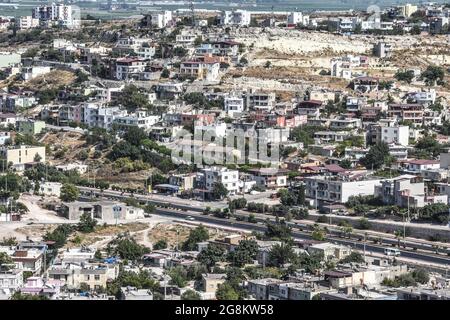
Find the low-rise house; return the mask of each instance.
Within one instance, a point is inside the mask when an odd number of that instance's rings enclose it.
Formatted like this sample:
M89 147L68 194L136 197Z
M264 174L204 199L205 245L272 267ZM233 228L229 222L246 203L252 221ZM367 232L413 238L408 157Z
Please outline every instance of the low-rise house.
M88 166L84 164L76 163L71 163L67 164L61 165L56 165L55 168L59 171L66 172L64 171L76 170L79 174L83 174L87 172Z
M314 244L308 247L307 250L310 254L317 254L323 256L325 260L329 260L331 259L336 260L340 260L348 256L351 252L351 248L346 246L329 243L325 242L325 243Z
M26 282L22 288L19 289L22 294L37 295L44 296L48 298L53 299L58 298L61 292L61 288L65 285L64 281L58 280L48 279L44 279L41 277L27 277Z
M257 91L253 89L249 89L244 95L245 103L245 108L246 110L269 111L273 109L275 105L276 101L276 97L275 93L268 93Z
M29 249L27 250L15 250L10 256L13 261L16 265L18 269L25 271L31 272L33 275L37 275L41 273L43 265L43 253L41 250L33 249Z
M332 119L330 122L330 128L335 129L353 129L360 128L361 126L361 120L356 118L342 118L338 119Z
M0 115L0 127L6 128L9 126L15 126L17 117L15 114L9 113L3 113L1 114Z
M5 292L9 295L11 295L16 291L20 289L23 285L23 270L19 269L12 269L8 270L0 270L0 290L4 291Z
M21 76L23 80L27 81L43 75L47 74L51 72L51 67L45 66L33 66L31 67L23 67L21 72Z
M77 220L84 214L89 214L93 218L101 220L132 220L139 219L144 217L143 209L127 206L123 203L111 201L83 202L78 201L68 203L63 203L59 213L70 220Z
M0 132L0 146L4 145L9 141L11 141L11 137L10 132Z
M308 116L308 119L311 118L318 118L320 115L320 111L323 107L323 102L318 100L307 100L298 103L295 109L295 112L300 115L304 115ZM309 120L308 121L309 124Z
M46 196L55 196L59 198L62 185L62 184L58 182L50 182L46 181L48 182L43 182L39 183L39 193Z
M122 300L153 300L153 293L148 289L138 289L135 287L126 286L128 287L122 287L121 290L121 295Z
M445 289L419 288L397 288L397 294L398 300L450 300L450 289L446 288Z
M33 136L42 132L46 127L46 125L44 121L36 120L21 120L16 122L18 130L19 133L27 135L31 135Z
M82 263L78 264L74 263L61 263L55 262L48 270L48 278L56 280L64 280L65 283L68 289L79 289L82 283L86 284L90 290L98 290L101 288L106 288L107 282L116 279L119 273L119 266L115 264L87 263Z
M226 279L226 274L210 274L206 273L208 274L202 274L202 281L201 288L202 286L202 291L209 293L214 293L216 292L219 285L224 283Z
M194 187L195 179L196 175L194 174L175 174L170 176L168 181L170 185L174 185L179 187L180 192L192 190Z
M203 173L201 184L210 192L212 192L216 183L222 183L227 190L228 190L230 194L236 194L239 189L238 180L239 182L239 171L235 170L228 169L224 167L211 167L209 168L205 168L201 170L202 175Z

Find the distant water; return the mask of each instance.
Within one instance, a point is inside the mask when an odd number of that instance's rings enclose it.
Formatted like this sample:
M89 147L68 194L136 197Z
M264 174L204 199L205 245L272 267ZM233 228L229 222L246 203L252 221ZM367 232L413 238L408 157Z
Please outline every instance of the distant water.
M219 10L243 9L251 11L279 11L283 12L296 10L305 12L318 11L331 11L360 10L365 10L371 5L377 5L381 8L394 5L399 5L407 3L418 4L428 2L419 0L203 0L197 1L194 0L194 9ZM96 2L72 2L82 8L82 13L101 16L104 18L113 18L124 17L150 11L161 9L171 10L182 9L189 9L190 0L182 1L170 0L172 1L161 1L155 0L153 5L148 5L153 1L143 1L139 2L134 0L129 1L124 0L125 3L130 3L137 4L137 10L123 10L110 12L98 9L99 3L106 3L107 0ZM15 16L31 15L31 7L44 4L46 1L20 1L9 0L11 1L0 0L0 15ZM436 0L435 3L448 3L450 0ZM6 7L18 4L17 8Z

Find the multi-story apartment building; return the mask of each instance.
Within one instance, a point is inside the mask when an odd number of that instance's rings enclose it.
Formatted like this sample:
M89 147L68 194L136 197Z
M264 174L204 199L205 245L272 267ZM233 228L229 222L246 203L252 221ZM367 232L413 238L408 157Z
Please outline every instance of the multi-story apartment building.
M313 176L311 177L305 177L306 196L316 201L317 206L330 203L346 203L350 196L361 195L373 195L375 186L379 185L381 180L376 178L356 176Z
M428 195L423 178L413 175L403 175L398 177L381 181L381 184L375 188L375 195L381 198L381 199L385 204L396 205L402 207L420 208L428 204L437 203L447 203L448 199L448 195Z
M396 144L404 146L408 146L409 142L409 126L400 126L396 125L394 126L383 127L379 126L377 128L377 142L383 142L389 144Z
M250 25L251 19L251 14L249 11L241 10L235 10L233 11L222 11L221 15L220 16L220 24L223 25L229 25L246 26Z
M238 181L239 183L239 174L238 170L234 170L228 169L224 167L208 167L210 168L205 168L200 171L203 175L203 180L204 186L207 190L211 192L214 188L215 183L222 183L229 192L230 194L234 194L238 192L239 188Z
M158 28L163 28L170 24L173 20L172 15L172 11L162 11L160 12L156 12L151 14L150 17L150 24L155 27Z
M39 19L35 18L32 16L23 16L19 18L18 19L18 25L19 29L24 30L35 28L39 26Z
M75 8L70 5L66 5L61 3L53 3L50 5L45 5L34 8L32 12L32 17L35 19L39 19L40 23L45 26L51 26L55 24L59 26L70 28L78 28L80 25L80 19L75 12Z
M245 107L248 111L250 109L262 111L269 111L273 109L276 101L276 96L274 92L270 93L260 92L250 89L244 94L245 100Z
M148 111L142 110L137 110L135 113L122 116L118 116L114 118L114 123L118 125L119 128L124 129L134 126L135 127L141 128L147 131L154 125L160 121L161 117L158 115L151 115Z
M185 61L181 63L180 68L180 74L184 76L190 76L198 79L202 79L210 81L214 81L218 79L220 67L220 63L215 61L208 61L193 60L189 61Z
M147 64L146 60L139 58L121 58L116 60L115 78L118 80L125 80L132 79L139 80L141 77L141 73L145 71L145 68Z
M287 186L288 175L287 177L288 170L279 169L273 168L261 168L259 169L252 169L248 172L250 172L250 176L252 180L256 181L256 184L265 188L275 189Z
M420 104L390 104L388 107L387 115L392 118L396 118L399 120L411 122L414 124L421 125L423 122L424 111L424 107Z
M90 127L97 127L107 129L111 129L112 126L116 117L125 116L127 111L122 109L118 107L108 107L104 105L95 103L87 103L83 105L83 123L87 124Z
M2 153L5 157L7 162L12 164L17 170L23 170L26 164L30 164L38 161L44 163L46 158L45 147L29 146L20 145L22 146L6 147L3 148Z
M234 117L235 114L239 114L243 112L244 110L244 99L240 97L239 97L228 96L224 98L224 110L229 116Z

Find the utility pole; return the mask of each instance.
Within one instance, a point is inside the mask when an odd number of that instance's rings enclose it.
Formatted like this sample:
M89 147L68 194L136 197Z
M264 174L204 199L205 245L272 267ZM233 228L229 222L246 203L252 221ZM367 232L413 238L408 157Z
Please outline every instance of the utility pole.
M404 228L403 233L404 247L406 247L406 216L404 216ZM408 204L407 215L409 219L410 204L409 197L409 196L408 194Z
M315 208L317 212L318 206L318 198L317 200L318 196L318 184L317 184L315 192Z
M366 261L366 238L367 232L365 232L364 235L363 251L364 257L364 261Z

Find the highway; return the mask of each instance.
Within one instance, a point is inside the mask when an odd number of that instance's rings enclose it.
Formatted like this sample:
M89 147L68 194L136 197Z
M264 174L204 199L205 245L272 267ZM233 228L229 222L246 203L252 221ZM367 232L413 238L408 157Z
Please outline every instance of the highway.
M171 197L165 197L151 195L147 196L143 195L133 195L137 200L150 203L157 205L155 214L179 218L194 217L196 221L241 229L247 231L254 231L263 232L267 229L264 223L268 217L264 215L256 215L257 224L231 219L218 218L211 215L202 215L203 207L182 204ZM406 248L398 248L401 253L401 257L415 260L419 262L439 264L444 268L450 265L450 257L445 255L440 255L433 252L421 252ZM357 239L350 239L339 237L333 233L327 236L327 240L334 243L351 246L353 248L362 251L364 250L364 242ZM100 190L87 187L79 187L82 194L86 195L92 192L96 194L117 199L129 198L131 196L128 194L110 190L106 190L102 192ZM397 240L390 238L383 238L384 246L377 244L365 242L365 248L366 252L384 254L384 249L392 244L397 244ZM292 229L292 235L294 239L307 240L311 239L311 232L299 230L299 226L294 223L290 223Z

